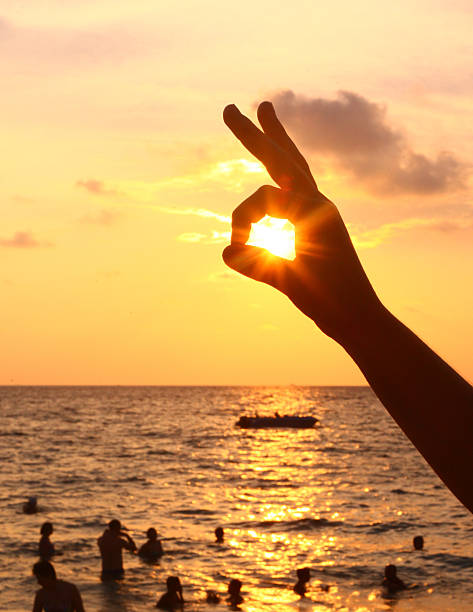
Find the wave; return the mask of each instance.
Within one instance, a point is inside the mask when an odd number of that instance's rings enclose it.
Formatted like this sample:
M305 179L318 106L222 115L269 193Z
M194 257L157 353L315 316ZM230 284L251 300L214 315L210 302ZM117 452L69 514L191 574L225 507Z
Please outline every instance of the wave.
M443 565L448 565L453 567L459 569L473 568L473 557L449 554L450 553L437 553L433 554L425 555L426 559L440 562Z
M0 436L4 437L13 436L11 437L23 436L27 437L29 434L26 433L21 431L16 431L12 430L14 431L8 431L0 432Z
M247 528L252 529L256 528L271 529L281 531L310 531L330 527L338 526L344 523L341 521L333 521L323 518L304 518L290 521L273 521L269 520L261 521L246 521L235 524L235 528Z
M382 533L393 530L398 531L411 530L413 527L420 528L424 527L420 525L415 521L391 521L393 522L381 523L376 523L371 525L361 526L357 527L360 529L366 529L367 533L377 534Z

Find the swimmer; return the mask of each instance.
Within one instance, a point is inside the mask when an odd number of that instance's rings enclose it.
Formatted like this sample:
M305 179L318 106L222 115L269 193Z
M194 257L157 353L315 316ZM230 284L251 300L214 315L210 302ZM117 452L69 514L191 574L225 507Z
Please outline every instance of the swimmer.
M37 503L37 497L35 496L31 496L23 505L23 513L28 514L33 514L37 513L39 509Z
M155 528L152 527L147 530L146 534L148 539L148 541L141 546L138 551L139 556L148 559L155 559L161 557L163 554L163 550L161 542L157 537L157 532Z
M407 588L405 584L397 575L397 570L396 565L390 564L385 567L384 573L384 577L382 582L382 586L391 594Z
M179 577L175 576L169 576L166 581L167 592L163 594L157 603L156 607L164 610L168 610L172 611L183 607L184 600L182 594L182 586Z
M301 568L297 569L297 574L298 582L293 586L293 591L298 594L302 597L305 597L305 593L307 592L307 586L306 586L310 579L310 568L304 567L306 568Z
M108 528L104 531L103 535L99 537L97 541L100 551L102 563L102 580L112 580L122 578L124 573L122 551L124 549L134 553L137 548L131 536L124 532L119 520L113 519L108 524Z
M215 534L216 539L216 543L223 543L224 541L224 531L222 527L217 527L214 532Z
M53 532L53 526L51 522L45 522L41 527L40 531L41 537L39 544L39 555L41 559L46 561L55 555L55 549L54 545L50 540L50 536Z
M46 561L40 561L33 566L33 572L42 588L37 591L35 598L32 612L84 612L84 609L80 593L74 584L61 580L57 579L55 570L52 564Z
M216 604L220 602L220 596L216 591L212 590L207 590L206 593L206 601L207 603Z
M424 539L422 535L418 535L413 538L413 546L415 550L422 550L424 546Z
M228 603L233 607L237 608L244 600L240 593L242 585L241 581L237 579L232 579L229 584L228 588L228 592L229 596L227 598Z

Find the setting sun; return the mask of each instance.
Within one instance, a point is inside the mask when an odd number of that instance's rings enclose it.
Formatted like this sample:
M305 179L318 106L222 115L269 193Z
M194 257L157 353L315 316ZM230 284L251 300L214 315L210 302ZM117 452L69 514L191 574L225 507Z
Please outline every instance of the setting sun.
M295 249L295 229L293 224L286 219L273 218L267 215L257 223L252 224L250 235L247 244L264 248L275 255L290 260L294 260L296 256Z

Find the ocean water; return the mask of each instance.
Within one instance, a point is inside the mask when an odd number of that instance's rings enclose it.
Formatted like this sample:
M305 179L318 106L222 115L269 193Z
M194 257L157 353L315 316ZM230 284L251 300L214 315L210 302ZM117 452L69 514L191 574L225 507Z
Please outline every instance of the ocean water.
M0 387L0 611L30 611L37 586L30 569L37 558L40 524L49 519L54 525L53 543L63 554L53 559L58 576L79 586L87 612L139 612L153 608L169 574L180 575L188 610L226 610L226 604L214 606L204 603L206 588L224 592L231 577L243 580L244 611L357 611L386 610L426 612L473 611L473 520L408 442L367 387ZM160 561L150 565L125 552L125 580L112 584L100 582L100 560L96 541L110 518L119 518L140 546L147 528L154 525L160 534L166 554ZM275 412L317 416L321 423L312 430L240 430L233 425L241 413L265 415ZM384 565L396 563L399 575L411 588L391 599L385 598L380 587ZM296 567L310 566L312 577L307 600L301 602L292 590ZM36 515L23 515L22 504L30 495L37 495L41 511ZM425 550L413 552L411 539L419 533L425 537ZM225 544L215 545L213 531L220 524L225 530Z

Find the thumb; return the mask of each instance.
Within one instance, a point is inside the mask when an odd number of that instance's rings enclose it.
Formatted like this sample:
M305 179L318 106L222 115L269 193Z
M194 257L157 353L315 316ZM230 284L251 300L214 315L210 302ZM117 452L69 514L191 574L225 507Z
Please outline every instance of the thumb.
M270 285L284 292L284 287L287 286L287 278L290 271L289 266L291 262L274 255L265 249L259 247L251 246L239 243L232 243L224 249L222 256L224 261L229 267L242 274L248 277Z

